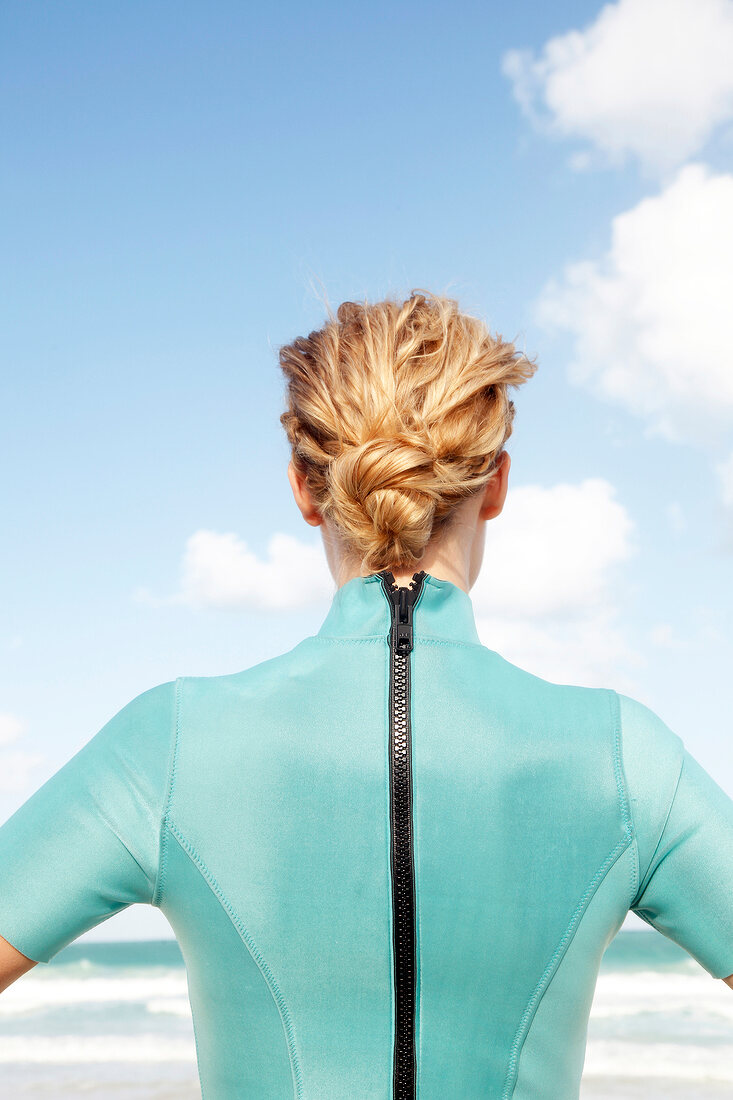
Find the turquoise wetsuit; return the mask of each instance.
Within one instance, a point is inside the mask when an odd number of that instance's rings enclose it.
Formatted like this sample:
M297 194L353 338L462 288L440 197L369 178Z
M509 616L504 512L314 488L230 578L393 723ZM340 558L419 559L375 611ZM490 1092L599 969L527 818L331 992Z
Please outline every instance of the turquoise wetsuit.
M157 905L169 921L185 956L203 1095L206 1100L383 1100L413 1096L428 1100L571 1100L578 1095L591 1004L602 954L630 909L689 952L715 979L733 974L733 801L689 753L679 738L645 705L612 690L551 683L516 666L479 642L471 598L453 583L426 575L398 601L381 574L351 580L338 590L320 629L287 652L234 675L186 677L152 687L128 703L0 828L0 933L29 958L46 962L70 941L133 902Z

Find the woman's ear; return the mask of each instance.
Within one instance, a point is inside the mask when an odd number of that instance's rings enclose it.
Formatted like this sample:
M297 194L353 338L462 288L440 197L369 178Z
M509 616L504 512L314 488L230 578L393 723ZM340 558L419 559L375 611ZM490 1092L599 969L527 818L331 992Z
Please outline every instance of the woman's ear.
M316 508L304 476L299 473L291 460L288 465L287 473L296 504L306 522L312 526L320 526L323 522L323 518Z
M491 519L500 514L503 508L508 488L508 476L511 463L509 452L503 451L500 457L496 468L484 490L483 498L478 517L483 520Z

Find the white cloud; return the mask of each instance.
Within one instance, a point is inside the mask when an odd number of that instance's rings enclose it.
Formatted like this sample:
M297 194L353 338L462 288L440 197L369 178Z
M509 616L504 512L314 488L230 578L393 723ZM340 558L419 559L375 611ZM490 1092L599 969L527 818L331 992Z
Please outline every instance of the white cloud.
M627 645L619 621L613 584L618 570L638 550L633 537L633 523L624 507L616 500L613 486L601 478L589 478L578 484L561 484L548 488L524 486L510 490L500 517L488 524L483 568L471 594L481 640L507 659L539 675L556 682L606 685L624 664L639 665L644 659Z
M521 486L508 492L500 520L487 525L485 565L473 591L487 601L494 614L510 613L514 617L532 619L551 617L557 620L577 620L606 602L610 574L615 566L628 560L637 549L632 540L633 524L625 508L615 498L615 488L602 478L589 478L578 484L561 483L552 487Z
M597 608L583 620L570 625L561 622L520 620L499 616L475 616L481 641L506 659L536 675L556 683L609 687L632 694L637 691L637 683L626 670L647 665L647 659L628 644L615 610L610 606Z
M222 533L203 529L194 533L187 541L182 564L180 590L166 602L179 603L199 608L295 610L332 598L336 585L329 571L322 546L307 544L288 534L276 533L269 539L266 560L261 560L236 533Z
M567 264L561 279L548 282L535 306L538 323L550 329L566 330L574 337L575 349L569 368L570 377L647 421L648 431L678 442L695 441L702 445L720 441L733 424L733 327L731 323L731 287L733 283L733 175L711 173L703 164L686 165L663 191L613 219L610 250L600 261L588 260Z
M733 4L728 0L623 0L603 7L592 24L547 40L538 58L529 50L510 50L502 57L502 72L512 81L515 99L538 128L559 136L586 139L612 164L621 164L628 154L638 156L647 169L669 170L700 150L716 128L733 117ZM573 167L588 167L588 154L575 154Z
M15 794L26 792L31 785L32 773L38 766L46 761L46 755L26 752L15 748L8 749L8 746L14 746L24 733L25 725L17 716L7 713L0 713L0 792Z

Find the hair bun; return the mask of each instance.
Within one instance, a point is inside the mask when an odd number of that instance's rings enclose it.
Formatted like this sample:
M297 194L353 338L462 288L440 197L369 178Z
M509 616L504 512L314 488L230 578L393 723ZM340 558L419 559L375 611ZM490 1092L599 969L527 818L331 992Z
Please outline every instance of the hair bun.
M390 552L399 562L406 557L417 559L429 538L440 493L435 483L434 456L412 438L400 433L391 438L372 438L360 444L346 446L329 464L327 480L331 495L333 517L341 528L350 532L352 538L381 548L382 552Z

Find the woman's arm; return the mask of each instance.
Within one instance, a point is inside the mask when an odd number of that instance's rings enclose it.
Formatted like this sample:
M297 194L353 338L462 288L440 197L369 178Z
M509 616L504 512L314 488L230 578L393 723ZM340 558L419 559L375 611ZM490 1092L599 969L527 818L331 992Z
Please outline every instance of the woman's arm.
M0 993L4 990L22 975L37 965L36 961L30 959L19 951L0 935Z
M85 745L22 804L0 827L0 936L9 946L0 946L0 986L9 984L35 961L46 963L75 939L133 903L155 904L160 867L162 825L176 729L173 680L146 690L121 708Z

